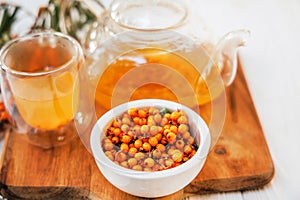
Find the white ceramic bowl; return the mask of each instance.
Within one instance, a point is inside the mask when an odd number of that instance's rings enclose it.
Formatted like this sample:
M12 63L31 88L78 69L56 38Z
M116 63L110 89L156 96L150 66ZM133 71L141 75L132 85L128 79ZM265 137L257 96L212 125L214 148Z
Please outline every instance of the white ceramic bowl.
M129 102L118 106L105 113L97 122L93 128L92 131L90 140L92 152L94 156L97 165L105 178L116 187L125 192L137 196L151 198L159 197L171 194L176 192L183 188L187 185L195 178L202 168L207 156L210 146L210 135L209 130L206 124L200 116L192 110L187 107L177 103L169 101L156 99L144 99ZM115 117L133 107L137 108L151 106L169 109L171 111L178 109L185 111L188 116L190 128L192 129L193 134L197 134L195 140L198 143L199 147L195 155L188 161L176 167L162 171L148 172L138 171L122 167L109 160L102 150L100 142L103 136L102 135L107 127L109 122Z

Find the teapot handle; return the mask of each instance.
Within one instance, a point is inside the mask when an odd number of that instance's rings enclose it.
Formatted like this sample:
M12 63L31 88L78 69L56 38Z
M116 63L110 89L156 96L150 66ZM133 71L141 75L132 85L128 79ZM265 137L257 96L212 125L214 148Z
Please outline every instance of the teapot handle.
M228 86L232 83L235 77L237 69L238 51L239 47L244 46L246 41L249 37L250 36L250 32L249 30L241 29L242 30L237 30L227 33L218 43L215 47L212 53L212 58L219 68L221 75L225 85Z

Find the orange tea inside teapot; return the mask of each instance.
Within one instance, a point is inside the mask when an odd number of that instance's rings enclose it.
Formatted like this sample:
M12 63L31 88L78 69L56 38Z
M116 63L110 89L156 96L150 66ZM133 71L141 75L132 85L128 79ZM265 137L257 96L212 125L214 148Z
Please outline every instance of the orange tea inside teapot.
M145 48L134 50L123 54L116 58L112 63L107 66L98 82L95 93L95 103L97 115L101 115L104 111L122 103L132 100L151 98L163 99L170 100L181 103L194 108L198 106L209 102L221 92L225 89L221 83L218 87L214 89L214 94L211 95L207 84L209 80L216 79L219 74L217 67L211 68L209 76L203 77L198 69L187 59L176 53L157 48ZM209 60L204 56L199 58L199 54L197 54L198 59Z

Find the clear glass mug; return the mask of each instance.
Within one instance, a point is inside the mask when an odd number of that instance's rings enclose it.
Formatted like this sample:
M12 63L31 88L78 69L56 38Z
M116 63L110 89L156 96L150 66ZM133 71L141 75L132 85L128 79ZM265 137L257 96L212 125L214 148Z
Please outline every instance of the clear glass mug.
M49 148L68 143L76 134L76 130L74 124L74 117L76 113L79 102L79 88L78 75L80 66L83 64L83 53L80 45L76 40L64 34L50 31L26 35L13 40L9 42L1 49L0 58L1 71L0 76L2 94L5 106L10 116L9 118L15 132L23 134L33 144L45 148Z
M87 129L91 127L100 116L108 110L122 103L138 99L154 98L170 100L181 103L193 109L202 115L206 115L204 110L208 109L210 114L204 117L209 125L211 133L217 138L222 129L225 118L225 99L224 94L225 86L229 86L233 82L237 66L237 49L244 44L249 35L249 30L238 30L228 33L215 43L211 43L200 36L192 35L193 29L204 28L200 25L194 24L189 22L189 11L184 1L178 0L145 0L141 1L131 0L114 0L108 9L104 10L97 20L90 24L89 30L86 31L84 39L80 41L84 49L86 57L86 64L80 69L80 80L86 84L79 110L79 114L77 122L79 133L88 133ZM65 13L73 2L83 3L82 0L65 1L60 12ZM62 29L68 33L67 23L61 23ZM88 138L85 143L89 143ZM195 32L201 33L201 30Z

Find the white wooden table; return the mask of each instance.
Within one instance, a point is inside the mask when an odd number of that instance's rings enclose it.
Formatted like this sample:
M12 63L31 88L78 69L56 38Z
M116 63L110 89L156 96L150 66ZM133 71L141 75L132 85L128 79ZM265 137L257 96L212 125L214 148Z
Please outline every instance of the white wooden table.
M300 188L299 184L300 178L300 130L298 127L300 124L300 61L300 0L212 0L208 1L200 0L190 0L189 3L192 3L192 11L207 21L218 35L222 35L231 30L241 28L246 28L252 31L251 37L245 48L241 49L240 53L243 67L250 91L262 125L265 135L275 166L275 175L270 184L259 190L242 192L224 193L208 195L196 195L189 198L190 200L207 199L238 199L264 199L279 200L284 199L295 200L300 199ZM35 1L29 0L9 0L9 2L16 2L24 6L34 12L37 7L44 4L46 0Z

